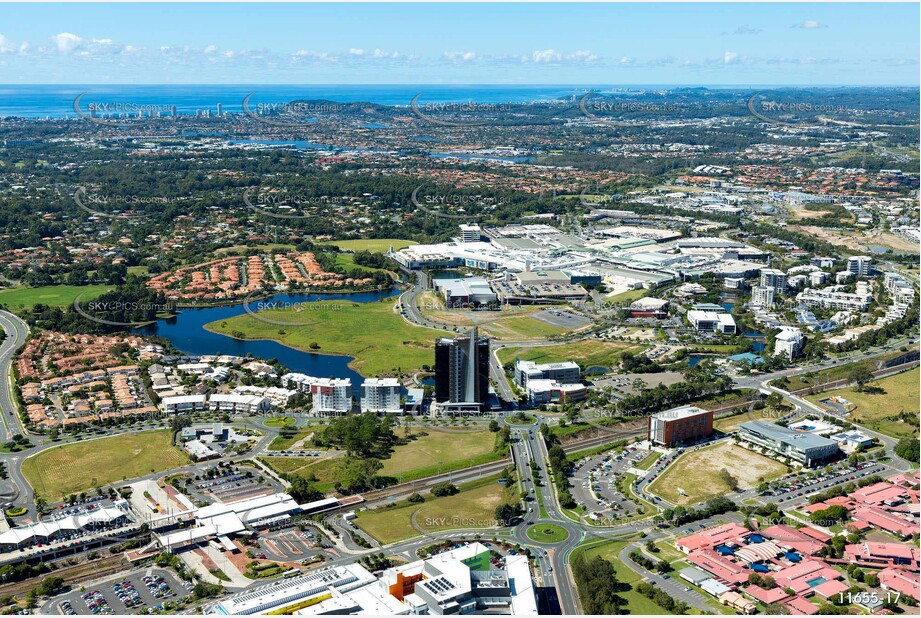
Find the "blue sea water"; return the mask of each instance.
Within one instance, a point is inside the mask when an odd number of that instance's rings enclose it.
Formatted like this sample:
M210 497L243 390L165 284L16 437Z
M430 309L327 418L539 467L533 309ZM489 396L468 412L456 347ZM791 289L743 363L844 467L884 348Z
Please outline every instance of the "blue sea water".
M0 85L0 116L15 116L33 118L77 117L73 102L79 95L84 94L80 107L85 110L88 103L116 103L159 107L165 116L173 105L179 114L194 114L196 110L210 109L213 115L219 102L226 113L242 113L242 100L252 93L249 105L251 109L260 104L280 104L296 100L323 99L342 103L367 102L391 106L409 106L414 97L420 93L419 105L434 103L456 103L472 101L479 103L522 103L578 97L585 93L589 88L563 85L535 86L521 85L229 85ZM591 88L602 93L607 87Z

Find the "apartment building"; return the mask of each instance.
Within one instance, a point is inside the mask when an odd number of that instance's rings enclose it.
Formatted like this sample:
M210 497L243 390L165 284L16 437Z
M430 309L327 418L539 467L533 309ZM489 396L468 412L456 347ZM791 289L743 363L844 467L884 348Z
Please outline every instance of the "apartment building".
M787 284L787 275L783 271L776 269L761 269L760 274L760 286L772 288L776 294L781 294L785 292Z
M364 381L360 388L360 406L361 412L373 412L379 414L393 414L402 413L403 409L401 403L401 384L397 378L369 378Z
M310 387L310 393L312 397L312 414L319 416L339 416L348 414L352 411L353 403L352 385L350 379L338 378L322 378L316 380Z

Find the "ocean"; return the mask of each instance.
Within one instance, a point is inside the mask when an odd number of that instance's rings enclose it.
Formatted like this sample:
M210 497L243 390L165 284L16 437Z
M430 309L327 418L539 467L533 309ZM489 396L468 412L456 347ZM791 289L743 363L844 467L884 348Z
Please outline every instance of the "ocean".
M419 104L476 102L490 104L535 102L580 96L590 89L602 92L615 87L594 87L555 85L325 85L301 86L297 85L0 85L0 117L55 118L77 117L73 102L80 94L85 93L80 103L81 110L86 110L89 103L140 106L162 110L160 115L168 115L174 105L178 114L194 114L196 110L210 109L214 113L219 102L226 113L242 113L242 100L252 93L249 105L251 109L258 105L281 104L296 100L323 99L341 103L368 102L391 106L408 106L414 97L421 93Z

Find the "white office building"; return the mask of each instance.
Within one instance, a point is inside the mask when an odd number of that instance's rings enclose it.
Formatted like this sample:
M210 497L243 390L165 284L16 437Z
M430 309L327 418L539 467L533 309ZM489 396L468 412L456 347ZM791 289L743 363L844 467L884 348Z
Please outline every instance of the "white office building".
M401 396L401 384L397 378L369 378L364 381L360 388L360 406L361 412L368 412L392 414L402 413Z
M312 413L317 416L339 416L348 414L352 411L353 401L352 385L350 379L338 378L322 378L313 383L310 387L310 393L312 397Z
M578 364L571 361L541 364L524 360L517 360L514 373L514 383L526 389L530 380L551 380L563 384L577 383L580 379L580 368Z
M691 310L687 312L687 318L694 328L700 332L709 332L725 334L735 334L736 330L736 324L731 314L712 311Z
M465 243L478 242L481 240L482 235L482 231L478 224L462 224L459 226L460 230L460 240Z
M760 286L769 287L773 289L777 294L781 294L785 292L787 284L787 275L783 271L776 269L761 269L760 274Z
M797 357L802 348L804 340L803 334L800 329L792 327L785 327L780 331L775 338L774 356L782 355L791 360Z

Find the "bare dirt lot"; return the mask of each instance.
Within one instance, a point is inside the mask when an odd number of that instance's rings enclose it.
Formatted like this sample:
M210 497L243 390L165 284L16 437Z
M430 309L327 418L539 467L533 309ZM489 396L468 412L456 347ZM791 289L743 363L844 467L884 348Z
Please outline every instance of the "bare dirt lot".
M784 475L787 471L786 466L774 460L735 445L731 440L724 440L715 445L693 450L682 455L657 479L648 487L651 492L676 505L684 505L695 504L717 496L722 496L732 493L730 486L720 473L724 469L736 479L739 489L750 489L756 487L761 481L769 481Z

